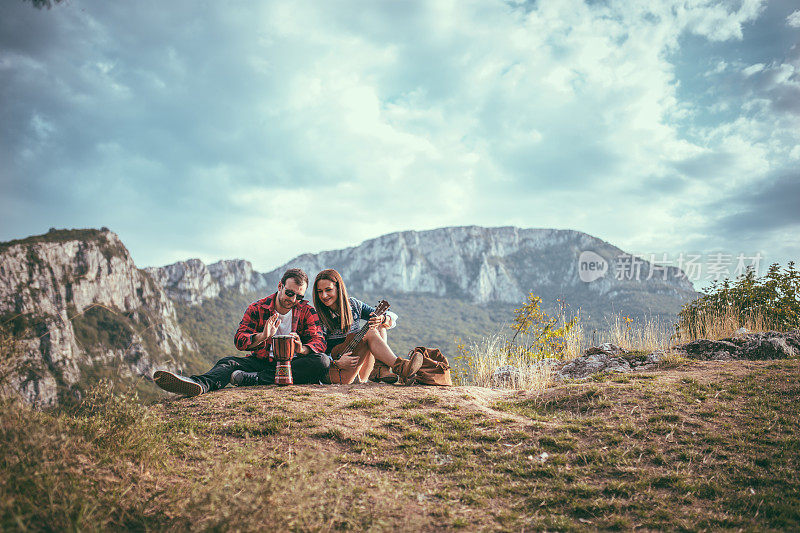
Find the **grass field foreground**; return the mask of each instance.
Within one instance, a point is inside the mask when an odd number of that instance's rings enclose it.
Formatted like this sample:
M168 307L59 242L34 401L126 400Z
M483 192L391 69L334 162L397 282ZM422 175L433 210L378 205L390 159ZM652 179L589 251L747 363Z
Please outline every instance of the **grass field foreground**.
M671 530L800 529L800 434L800 360L757 362L689 362L655 372L598 376L590 381L561 384L539 392L504 391L474 387L435 388L376 385L233 388L190 399L167 399L149 406L100 386L76 411L43 413L9 403L3 404L0 425L0 527L4 530L210 529L261 530L522 530L667 529Z

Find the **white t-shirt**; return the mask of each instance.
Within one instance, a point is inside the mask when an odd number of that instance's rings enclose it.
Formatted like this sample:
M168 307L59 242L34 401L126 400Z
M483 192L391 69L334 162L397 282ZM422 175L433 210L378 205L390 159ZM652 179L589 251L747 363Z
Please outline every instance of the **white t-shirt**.
M280 319L280 323L276 332L275 335L289 335L292 331L292 311L291 309L284 315L278 315ZM273 347L271 342L269 346L269 352L271 356Z

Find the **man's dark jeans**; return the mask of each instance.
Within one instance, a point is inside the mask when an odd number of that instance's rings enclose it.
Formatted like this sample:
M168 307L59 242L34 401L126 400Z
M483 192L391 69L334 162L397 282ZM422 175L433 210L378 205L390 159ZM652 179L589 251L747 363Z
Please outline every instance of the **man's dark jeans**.
M206 386L208 391L218 390L229 384L231 375L234 371L239 370L246 372L257 372L259 376L259 384L274 384L276 368L276 362L254 357L227 356L221 359L208 371L201 375L195 375L190 377ZM298 355L293 358L291 365L294 384L316 384L327 377L327 373L330 365L329 358L324 354L313 353L305 355Z

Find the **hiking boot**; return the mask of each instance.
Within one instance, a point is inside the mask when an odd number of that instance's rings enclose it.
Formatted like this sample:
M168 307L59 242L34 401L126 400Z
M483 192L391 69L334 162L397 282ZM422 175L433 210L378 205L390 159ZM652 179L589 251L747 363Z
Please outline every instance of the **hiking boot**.
M208 391L206 387L202 384L190 378L179 375L171 372L158 370L154 373L153 380L159 387L166 391L187 396L195 396Z
M235 386L250 386L259 385L258 374L257 372L245 372L240 370L236 370L231 374L230 383Z
M398 377L404 381L408 380L421 368L423 361L423 356L421 352L416 351L412 354L410 359L405 359L397 358L397 361L392 366L392 370Z
M375 365L369 377L369 380L374 382L395 383L399 378L392 372L388 365L380 361L375 361Z

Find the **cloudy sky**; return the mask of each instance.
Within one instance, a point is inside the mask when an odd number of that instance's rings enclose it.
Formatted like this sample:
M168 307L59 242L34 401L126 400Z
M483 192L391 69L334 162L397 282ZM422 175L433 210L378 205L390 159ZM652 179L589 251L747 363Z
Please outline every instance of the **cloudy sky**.
M159 265L196 256L209 261L239 257L250 259L258 270L267 271L298 254L351 246L388 232L465 225L569 228L583 231L639 254L693 252L762 255L769 261L800 260L800 7L796 0L566 0L523 2L493 0L330 2L64 0L50 9L36 9L26 0L4 0L0 14L0 241L46 232L50 227L109 227L121 236L139 266Z

